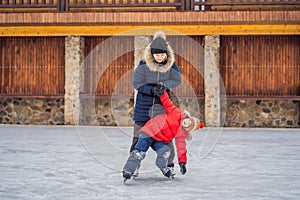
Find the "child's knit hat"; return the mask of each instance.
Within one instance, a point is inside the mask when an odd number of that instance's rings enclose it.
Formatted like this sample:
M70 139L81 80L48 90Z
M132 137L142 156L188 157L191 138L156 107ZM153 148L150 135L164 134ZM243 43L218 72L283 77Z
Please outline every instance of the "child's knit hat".
M197 130L204 127L204 124L199 122L201 121L197 118L193 117L188 117L190 118L192 123L191 124L188 128L184 129L189 132L190 131Z
M183 127L184 130L189 132L195 130L197 130L201 128L204 128L204 124L199 122L201 121L197 118L188 116L189 115L185 115L184 119L185 118L189 118L191 121L191 123L189 127Z

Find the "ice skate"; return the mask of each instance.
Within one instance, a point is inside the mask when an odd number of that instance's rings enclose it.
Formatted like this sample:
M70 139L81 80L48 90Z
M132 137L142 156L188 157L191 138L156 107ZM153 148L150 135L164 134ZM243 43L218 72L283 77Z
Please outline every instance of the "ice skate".
M164 176L168 177L169 179L171 176L171 170L167 167L162 169L161 170Z
M139 175L139 168L137 168L133 174L133 176L132 174L133 178L137 178Z
M175 175L176 175L174 167L169 167L171 174L170 176L173 180Z
M128 179L130 179L132 175L132 173L125 171L123 171L124 184Z

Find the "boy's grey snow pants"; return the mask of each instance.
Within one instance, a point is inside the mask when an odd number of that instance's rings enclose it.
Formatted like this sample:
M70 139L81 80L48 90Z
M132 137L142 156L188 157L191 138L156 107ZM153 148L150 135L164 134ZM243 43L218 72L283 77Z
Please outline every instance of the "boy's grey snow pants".
M133 151L138 140L140 133L140 129L147 123L145 122L137 122L139 121L135 122L134 127L132 144L130 148L130 154ZM170 167L174 167L175 151L173 142L171 140L171 142L167 144L171 151L170 150L170 155L168 161L168 166Z
M137 168L139 168L141 164L141 161L145 158L146 152L141 151L137 150L133 150L130 155L128 159L123 168L123 171L129 172L129 173L133 174ZM161 170L167 167L168 160L170 152L169 148L165 145L164 147L157 150L156 151L157 155L156 160L156 166Z

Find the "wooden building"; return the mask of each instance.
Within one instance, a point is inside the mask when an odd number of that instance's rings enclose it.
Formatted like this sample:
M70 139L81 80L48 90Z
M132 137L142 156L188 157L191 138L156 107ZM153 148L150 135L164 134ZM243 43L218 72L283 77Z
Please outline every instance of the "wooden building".
M195 107L188 108L197 110L196 114L209 126L268 127L300 127L300 0L267 0L239 1L209 0L205 1L187 0L16 0L0 0L0 123L9 124L81 124L104 125L133 125L131 121L134 91L131 85L131 78L134 68L141 57L141 51L156 30L164 30L167 34L167 39L174 49L177 61L185 81L181 87L173 91L181 107L185 107L188 99L196 99ZM126 114L122 116L115 114L120 104L129 104L124 107ZM84 113L83 109L95 112L93 118ZM211 65L218 70L213 72ZM218 87L217 92L210 89ZM117 103L113 103L113 99L117 99Z

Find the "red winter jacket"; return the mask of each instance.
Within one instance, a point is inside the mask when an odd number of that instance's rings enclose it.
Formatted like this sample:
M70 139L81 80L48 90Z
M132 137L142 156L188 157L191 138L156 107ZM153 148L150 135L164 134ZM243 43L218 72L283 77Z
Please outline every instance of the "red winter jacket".
M178 108L174 106L167 93L164 92L160 99L164 108L165 108L166 114L162 114L155 117L151 119L142 127L140 131L145 133L150 136L157 141L162 141L168 144L175 137L175 143L177 151L178 160L179 164L181 162L187 163L186 150L186 138L189 133L185 131L181 128L181 120L184 116Z

